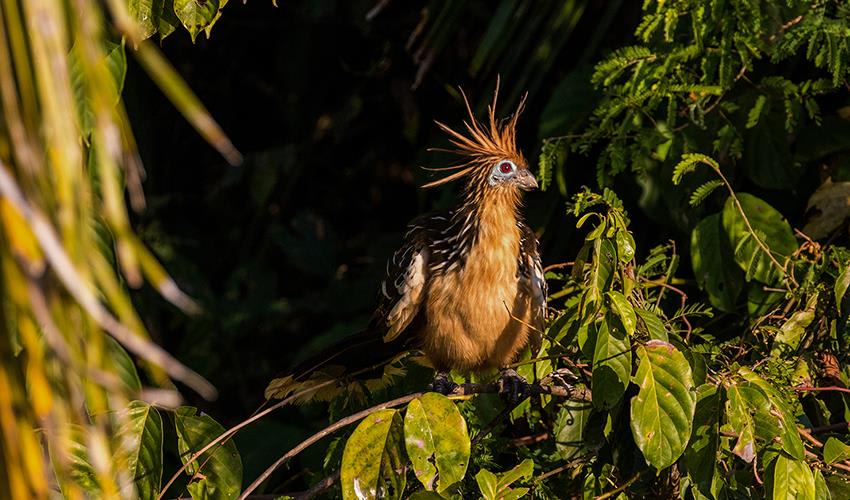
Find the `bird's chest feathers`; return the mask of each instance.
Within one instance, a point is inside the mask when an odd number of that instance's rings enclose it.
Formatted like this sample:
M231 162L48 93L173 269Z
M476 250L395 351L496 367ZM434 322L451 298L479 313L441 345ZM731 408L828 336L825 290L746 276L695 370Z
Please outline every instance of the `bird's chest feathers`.
M465 334L470 340L485 341L493 340L502 334L512 320L511 312L514 308L518 291L517 273L520 242L520 234L513 205L501 203L493 203L478 212L478 234L465 259L465 265L448 272L434 281L429 292L429 311L443 311L431 326Z

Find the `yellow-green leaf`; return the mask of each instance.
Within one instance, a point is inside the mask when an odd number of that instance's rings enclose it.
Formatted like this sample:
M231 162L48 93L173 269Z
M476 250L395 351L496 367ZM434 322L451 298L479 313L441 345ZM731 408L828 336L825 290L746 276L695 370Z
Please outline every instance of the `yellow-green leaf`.
M442 492L464 477L470 456L470 441L465 420L454 403L445 396L435 393L428 393L409 402L404 422L404 440L407 453L412 462L414 473L427 490Z
M380 498L391 499L401 498L406 483L404 468L403 422L397 410L385 409L371 414L362 420L348 440L344 449L340 473L343 499L359 500Z

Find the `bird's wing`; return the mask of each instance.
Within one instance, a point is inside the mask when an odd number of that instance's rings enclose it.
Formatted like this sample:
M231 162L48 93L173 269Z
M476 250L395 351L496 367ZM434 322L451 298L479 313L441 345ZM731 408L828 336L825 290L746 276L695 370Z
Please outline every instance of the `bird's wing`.
M531 323L537 330L532 338L534 351L539 350L539 346L542 339L542 333L545 329L546 307L548 288L545 278L536 236L530 227L524 223L520 223L521 232L519 273L521 285L531 297L531 308L532 312Z
M419 312L425 293L428 270L429 253L425 240L425 229L414 222L406 235L404 244L393 256L387 264L387 275L381 286L382 295L381 305L378 311L378 315L385 325L386 329L383 338L386 343L393 340L408 327Z

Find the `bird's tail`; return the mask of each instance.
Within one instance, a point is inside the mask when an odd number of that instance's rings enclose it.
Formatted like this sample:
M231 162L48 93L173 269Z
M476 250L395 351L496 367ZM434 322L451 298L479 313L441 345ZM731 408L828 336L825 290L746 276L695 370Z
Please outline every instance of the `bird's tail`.
M402 338L392 342L384 343L382 329L371 326L366 329L350 336L300 363L286 375L272 380L265 390L266 399L280 399L292 397L294 402L329 401L346 394L353 399L363 399L366 395L365 391L373 392L377 389L393 384L396 379L405 375L407 362L427 365L427 361L408 339Z

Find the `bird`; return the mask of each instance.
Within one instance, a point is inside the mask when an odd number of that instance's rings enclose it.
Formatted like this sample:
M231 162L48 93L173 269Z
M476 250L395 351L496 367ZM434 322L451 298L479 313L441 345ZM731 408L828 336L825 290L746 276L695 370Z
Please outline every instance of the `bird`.
M538 184L516 142L516 125L527 98L523 96L513 114L503 119L496 119L499 80L484 122L477 120L464 91L460 91L468 115L462 133L439 121L434 122L447 136L453 148L441 150L455 155L461 160L455 165L429 169L450 174L421 186L428 189L463 180L462 194L457 205L446 211L429 213L416 218L408 225L401 245L387 262L386 276L381 285L378 305L368 328L332 350L330 355L321 354L303 363L289 376L272 382L265 393L285 397L313 373L357 347L367 346L371 353L390 351L397 345L420 350L437 373L428 389L447 394L456 388L450 376L451 371L467 374L499 370L505 387L516 399L527 382L509 367L525 347L539 348L546 315L547 288L536 235L522 216L523 192L538 188ZM330 377L339 376L335 370L329 370Z

